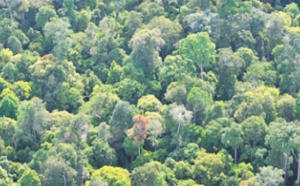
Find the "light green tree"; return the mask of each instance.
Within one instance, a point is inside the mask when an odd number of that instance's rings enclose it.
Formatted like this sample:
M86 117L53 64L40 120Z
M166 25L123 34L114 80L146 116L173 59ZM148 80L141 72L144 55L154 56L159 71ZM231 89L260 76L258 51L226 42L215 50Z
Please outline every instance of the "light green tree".
M283 153L285 157L284 168L284 180L285 186L287 183L288 176L289 158L290 154L295 147L295 140L299 134L299 131L294 129L296 129L295 124L290 122L290 123L287 122L283 119L278 119L269 124L269 129L268 133L265 138L266 142L266 144L270 145L272 149L276 149Z
M262 184L267 186L271 186L280 185L284 183L284 180L282 176L283 176L284 172L282 169L275 168L271 166L266 166L268 167L262 167L260 168L260 172L256 174L257 175L253 178L258 181Z
M180 53L186 58L191 59L195 65L196 67L200 69L200 74L202 79L204 79L204 69L209 69L214 65L216 56L216 49L215 51L216 46L215 45L211 40L208 33L204 32L200 32L196 34L191 34L189 35L185 38L180 41L179 48Z
M21 186L29 186L27 185L41 186L41 182L39 177L37 173L33 170L26 170L23 174L21 178L19 180L19 184L20 182Z
M226 128L222 129L222 133L221 140L224 145L233 148L234 152L234 160L235 164L237 163L237 159L238 153L237 155L237 150L243 143L242 134L243 136L242 131L239 125L235 123L232 123L231 126Z

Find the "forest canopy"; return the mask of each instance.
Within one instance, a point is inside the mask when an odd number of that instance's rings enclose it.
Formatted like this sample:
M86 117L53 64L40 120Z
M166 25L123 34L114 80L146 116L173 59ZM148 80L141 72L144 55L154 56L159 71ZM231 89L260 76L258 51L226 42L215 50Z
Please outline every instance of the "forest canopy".
M0 186L138 186L233 186L259 186L300 185L300 3L295 0L81 0L0 0Z

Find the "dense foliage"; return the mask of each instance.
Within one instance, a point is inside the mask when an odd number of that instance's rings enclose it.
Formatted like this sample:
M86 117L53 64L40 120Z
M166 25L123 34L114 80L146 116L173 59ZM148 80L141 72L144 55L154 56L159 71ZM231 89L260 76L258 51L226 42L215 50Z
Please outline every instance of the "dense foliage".
M194 186L198 185L217 186L300 185L300 14L299 1L294 0L0 0L0 186L71 186L75 185L96 186Z

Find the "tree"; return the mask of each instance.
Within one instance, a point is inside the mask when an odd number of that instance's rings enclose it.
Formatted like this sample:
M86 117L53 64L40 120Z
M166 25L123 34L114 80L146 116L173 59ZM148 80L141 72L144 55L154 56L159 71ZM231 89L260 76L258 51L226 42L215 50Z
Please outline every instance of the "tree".
M41 182L39 177L37 173L33 170L31 170L29 169L24 172L22 176L19 180L19 181L21 185L22 186L32 185L37 186L41 186Z
M177 82L172 82L167 88L165 95L165 99L170 102L175 103L179 105L181 104L185 104L186 103L187 93L186 86L184 84Z
M1 32L0 30L1 35L0 38L0 42L3 44L5 44L7 40L13 31L18 28L18 26L17 22L14 21L7 18L3 18L0 22L0 28ZM2 0L5 1L10 1L8 0ZM11 2L13 2L12 0Z
M149 22L152 18L161 16L165 15L163 6L160 6L158 3L154 2L146 2L148 1L141 3L136 9L142 13L144 22Z
M82 31L86 30L91 19L91 13L84 10L82 10L82 12L81 10L77 16L76 21L76 31Z
M129 132L128 136L131 138L133 138L136 143L137 141L138 147L138 154L140 157L141 153L141 145L147 137L147 134L146 134L149 128L149 119L141 115L135 115L132 119L134 123L133 127Z
M261 62L257 63L258 62L254 63L249 66L244 74L243 80L249 82L255 86L258 86L264 84L268 86L273 86L277 83L278 79L276 74L277 72L273 69L273 65L267 62Z
M74 87L71 87L69 83L64 83L66 82L62 83L58 94L57 96L57 100L60 102L59 109L60 110L66 110L72 113L76 113L81 105L83 104L83 99L81 95L81 91Z
M192 60L196 67L200 69L200 74L202 79L204 79L204 68L209 69L214 65L215 61L216 53L215 49L216 47L214 43L211 40L207 32L201 32L200 33L187 35L188 36L180 41L179 50L182 55L186 58Z
M175 81L179 81L183 80L186 75L193 75L193 77L196 73L196 68L191 60L187 60L183 59L181 55L168 55L164 60L163 65L160 66L159 69L158 77L160 82L161 82L163 89Z
M284 172L285 173L284 180L285 185L287 185L288 171L289 161L289 156L294 147L295 139L297 136L298 131L294 129L296 128L295 127L294 123L288 123L283 119L279 119L269 124L269 131L265 138L266 142L266 144L270 145L272 149L277 149L282 153L285 155Z
M8 9L11 21L12 21L14 20L13 9L17 7L20 1L18 0L12 0L14 1L6 0L1 0L0 3L1 7L6 7Z
M232 123L231 126L223 129L223 133L221 137L222 144L223 143L225 146L229 146L233 148L234 150L234 159L235 165L237 162L237 149L241 146L243 142L242 135L243 135L240 127L238 124Z
M111 186L129 186L131 185L130 174L128 171L128 170L122 168L109 166L103 166L103 167L95 171L91 176L92 180L94 178L99 178L105 181Z
M134 11L131 11L127 14L126 19L124 25L124 32L123 32L126 37L127 38L131 38L136 30L141 27L143 22L142 15L142 14L133 10Z
M129 43L130 48L132 49L131 58L135 66L138 67L142 68L146 76L150 78L151 80L155 69L158 67L161 62L161 59L158 53L160 49L165 43L165 42L162 38L161 33L159 29L153 29L151 30L147 29L143 29L136 32L131 39Z
M11 180L8 175L7 171L1 167L0 168L0 186L5 186L11 184L12 181Z
M165 45L163 46L162 47L160 52L162 57L164 58L166 56L171 53L172 50L174 50L174 46L178 41L179 40L182 29L180 24L174 21L172 21L162 16L158 17L154 17L145 27L145 28L150 29L154 29L156 28L160 30L161 34L161 38L165 41Z
M55 109L62 109L60 101L66 102L63 100L56 99L60 92L60 90L68 87L62 87L63 81L69 84L70 88L75 88L79 90L79 91L83 90L83 85L81 79L74 66L72 62L68 61L61 60L57 60L53 55L49 54L40 59L35 63L29 67L30 80L33 82L34 95L41 97L47 103L46 105L47 109L51 111ZM74 91L74 97L78 96L78 92ZM76 105L78 106L78 102L81 100L77 100L75 104ZM70 105L74 104L68 101Z
M102 180L102 179L95 177L97 178L91 179L91 180L89 184L87 184L85 185L92 186L100 186L98 185L104 186L108 186L108 183L107 182Z
M253 178L262 184L268 186L279 185L283 184L284 180L282 177L284 173L285 172L281 169L275 168L271 166L266 166L268 167L262 167L260 168L260 172L256 174L257 175Z
M38 13L37 13L35 18L36 22L35 28L40 29L44 27L46 23L50 21L52 17L53 18L56 18L57 16L55 11L56 10L48 6L42 6L38 11Z
M216 89L217 93L217 97L221 98L222 99L230 99L235 93L235 84L237 80L237 78L240 74L242 71L240 70L244 67L245 63L243 59L237 55L233 53L232 49L230 48L223 48L219 50L217 64L217 69L218 81Z
M226 179L226 171L228 168L228 164L230 160L226 159L225 155L221 153L216 154L206 153L203 149L199 154L197 158L194 162L195 162L193 170L193 177L198 183L202 183L206 185L221 185L222 181Z
M197 122L195 123L200 124L204 121L205 116L208 106L212 104L213 102L212 95L208 92L199 87L193 87L190 91L187 97L187 103L191 105L193 109L193 122Z
M120 98L114 93L108 91L112 89L108 87L107 88L105 91L101 91L101 87L103 88L107 86L95 86L94 90L91 97L89 101L84 104L83 105L79 110L79 112L85 113L89 115L91 115L93 125L99 125L99 124L104 121L108 123L110 114L113 112L115 106L120 100Z
M300 92L298 92L296 96L295 111L294 111L296 119L300 119Z
M174 169L174 173L177 179L187 179L192 177L192 171L191 166L188 162L182 161L178 161L180 162L176 162Z
M36 98L32 98L30 101L26 101L22 102L20 106L18 111L19 115L18 114L17 120L18 128L16 133L15 136L18 148L23 148L27 146L29 146L34 149L38 148L43 139L47 125L47 123L49 119L49 113L45 108L43 103L41 99Z
M96 138L92 143L92 148L89 149L88 155L89 161L93 167L98 168L99 168L105 165L115 165L116 163L116 153L114 149L109 146L108 142Z
M206 10L201 12L193 13L187 15L185 21L187 25L189 28L188 29L193 33L202 32L206 32L211 36L213 41L216 42L220 37L220 19L217 13L214 13L209 9Z
M71 45L72 40L70 36L73 32L69 29L70 27L68 20L64 19L62 19L52 18L51 21L46 23L43 29L44 33L44 34L48 39L53 40L54 47L53 48L53 53L55 57L59 60L63 60L67 59L67 55Z
M10 36L7 41L7 47L15 54L21 53L23 51L22 44L18 38L14 36Z
M148 139L151 143L152 147L154 147L155 152L157 147L158 146L159 140L158 138L161 136L164 131L163 120L160 114L159 113L151 112L146 112L146 117L149 118L149 127L148 132L149 136Z
M284 8L284 12L286 12L289 16L290 14L290 16L292 20L292 26L298 26L299 24L297 20L297 17L300 12L299 9L298 5L295 3L291 3L285 6L287 7Z
M146 88L145 85L144 85L137 81L133 79L126 78L115 84L116 88L117 88L117 92L121 99L125 101L129 101L131 103L136 103L139 98L143 95Z
M2 117L5 116L10 118L15 119L17 118L17 114L19 103L19 99L13 94L6 94L2 99L0 103L0 114Z
M210 121L205 127L206 138L204 138L204 143L206 148L209 152L213 151L214 152L221 150L223 146L222 145L221 140L222 142L221 137L223 132L222 129L225 128L230 127L232 122L230 119L226 118L217 118L217 119Z
M141 110L143 113L150 112L160 112L160 111L162 107L162 103L153 95L147 95L142 97L138 100L137 104L137 108Z
M206 112L205 120L204 121L205 125L209 123L211 121L215 119L220 118L226 117L227 114L225 108L226 106L224 102L222 101L216 101L214 104L209 107L208 108Z
M259 116L252 116L248 118L241 123L241 128L243 132L243 136L242 137L245 144L249 145L250 149L250 159L252 162L252 155L253 157L252 150L258 145L263 145L264 143L264 139L267 132L268 127L265 122L263 118Z
M109 121L109 125L111 126L112 139L111 144L118 150L122 148L121 144L126 136L127 135L125 135L128 129L132 127L133 123L132 119L134 110L133 109L131 105L127 102L125 101L121 101L117 103L112 113L111 117Z
M180 131L181 127L186 125L190 123L192 118L192 112L187 110L186 109L183 105L177 106L179 105L175 105L169 112L170 115L174 121L177 125L177 130L176 135L177 139L176 142L177 150L180 146Z
M175 177L173 173L171 170L160 163L155 161L146 164L142 166L135 168L132 173L131 178L132 186L146 185L153 186L165 186L169 185L173 186L175 183L172 182L172 177Z
M8 146L13 146L13 139L14 133L15 133L17 129L17 125L16 121L10 118L4 117L0 117L0 135L7 147Z
M7 81L11 82L15 82L16 80L17 78L18 80L18 70L15 64L14 64L10 62L9 62L3 67L1 75L5 78L7 79Z
M113 61L110 66L110 68L108 72L108 76L107 81L108 83L112 84L116 83L120 81L120 77L122 72L122 68L117 62Z
M277 111L279 116L283 118L287 121L293 121L294 119L294 113L296 102L296 101L291 95L285 94L282 96L281 96L277 103Z
M45 166L46 168L44 174L45 178L43 182L43 185L48 186L65 185L64 186L68 185L72 185L75 184L75 180L76 172L73 168L68 165L66 161L61 158L57 158L53 157L46 162Z

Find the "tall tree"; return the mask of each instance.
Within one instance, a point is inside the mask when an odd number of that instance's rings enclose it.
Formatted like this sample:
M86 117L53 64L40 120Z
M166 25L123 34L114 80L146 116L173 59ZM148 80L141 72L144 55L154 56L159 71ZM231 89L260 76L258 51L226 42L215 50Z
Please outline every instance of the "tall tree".
M196 66L200 69L200 74L202 79L204 79L204 68L209 69L214 65L216 56L216 49L215 51L216 46L215 45L211 40L207 32L200 32L196 34L191 34L189 35L185 38L180 41L179 50L182 55L186 58L191 59Z
M174 121L177 125L176 138L177 138L176 143L176 148L178 149L180 146L180 131L181 127L182 127L190 123L192 118L192 115L193 113L185 108L183 105L175 105L169 112L170 115Z
M53 18L52 17L51 21L46 23L43 29L44 33L45 36L50 39L53 39L54 48L53 49L54 56L58 58L60 60L65 60L67 57L68 52L70 49L71 44L72 40L69 36L73 33L71 29L70 30L70 25L67 19L59 18L61 19Z
M254 179L260 182L260 184L266 185L267 186L280 185L284 182L284 178L283 180L282 176L284 173L285 172L281 169L275 168L271 166L266 166L268 167L262 167L260 168L260 172L255 175Z
M155 28L155 29L150 30L148 29L144 29L137 31L131 39L129 43L129 45L133 51L132 50L131 57L131 58L136 67L138 67L142 68L145 74L151 79L155 69L160 65L161 61L161 59L158 53L160 49L165 43L165 42L162 38L160 30Z
M135 115L132 119L134 123L133 127L128 134L130 138L132 138L137 142L138 146L138 154L140 157L141 153L141 146L146 138L147 138L147 134L146 134L149 128L149 119L141 115Z
M21 178L20 177L19 181L21 185L22 186L33 185L37 186L41 186L41 182L39 177L37 173L33 170L26 170L23 174Z
M232 123L231 126L226 128L222 129L223 131L223 135L222 133L221 139L222 143L226 146L229 146L233 148L234 152L234 159L235 165L237 162L237 158L238 154L237 153L237 149L241 146L243 142L242 135L242 131L239 125L234 123Z
M294 129L296 128L294 123L289 123L287 122L283 119L279 119L269 124L269 131L265 138L266 142L266 144L269 144L273 149L277 149L282 153L285 155L284 172L285 172L284 181L284 185L286 186L287 184L288 175L289 159L290 154L295 147L295 140L298 135L298 131Z
M132 119L134 110L133 109L131 105L127 102L125 101L121 101L117 103L112 113L111 117L109 121L109 125L111 126L111 131L112 135L111 144L112 144L114 148L118 150L122 148L122 146L121 145L124 140L125 139L127 130L132 127L133 123Z
M44 104L41 99L35 98L34 98L29 101L25 101L20 105L19 110L19 114L17 119L18 129L15 135L16 140L18 148L23 148L27 146L29 146L34 149L38 148L39 145L42 141L45 134L45 130L47 127L47 123L49 120L49 113L45 108Z

